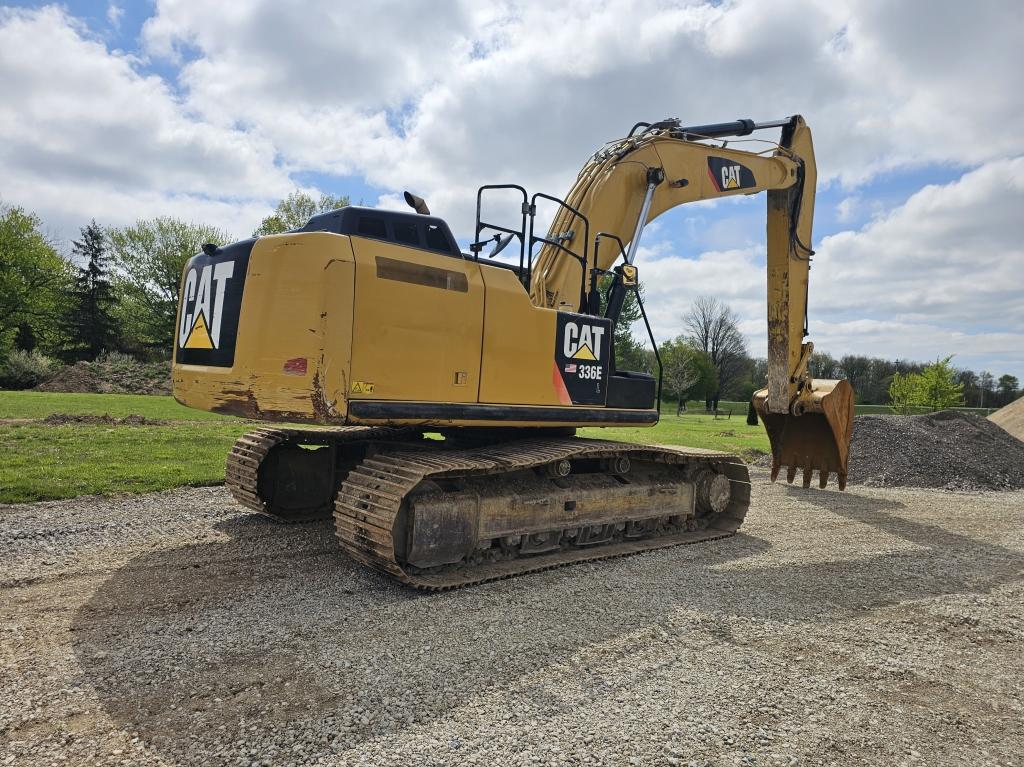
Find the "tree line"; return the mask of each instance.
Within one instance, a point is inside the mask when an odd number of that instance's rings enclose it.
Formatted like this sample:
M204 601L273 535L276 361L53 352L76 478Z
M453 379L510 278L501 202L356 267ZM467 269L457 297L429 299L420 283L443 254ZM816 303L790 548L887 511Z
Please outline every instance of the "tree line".
M750 399L754 391L764 387L767 376L767 359L750 356L735 314L728 305L713 297L701 295L682 318L684 333L657 346L663 365L663 395L667 400L676 402L701 401L707 409L717 408L719 400L744 402ZM996 378L991 372L953 367L950 357L929 363L855 355L836 358L826 352L814 351L809 361L809 371L813 377L823 379L848 379L853 386L858 404L890 405L903 413L916 406L943 407L958 405L983 408L1001 408L1022 395L1018 378L1008 373ZM620 368L655 372L657 368L653 352L634 339L628 325L641 317L635 296L626 305L621 316L625 321L615 334L616 359Z
M40 218L20 207L0 205L0 365L9 364L14 356L23 367L48 356L67 362L93 360L105 352L118 351L146 360L167 359L171 351L179 285L184 265L206 243L225 244L240 238L216 227L161 216L122 227L100 227L94 220L85 226L65 254L44 232ZM767 360L751 357L732 308L712 296L698 297L682 319L684 333L657 346L664 366L664 397L671 402L700 401L709 409L717 408L719 400L746 401L766 382ZM924 363L855 355L836 358L825 352L815 352L809 361L810 373L817 378L848 378L861 404L897 404L921 382L908 376L934 375ZM952 368L947 358L941 372L952 380L962 404L978 407L1001 407L1021 395L1018 378L1006 373L996 378L991 372ZM348 205L350 198L323 195L318 199L297 190L282 200L251 236L274 234L302 227L312 215ZM654 353L637 340L632 330L641 316L637 294L629 293L613 338L618 369L656 371Z
M94 221L84 226L66 253L45 234L39 217L17 206L0 205L0 365L20 355L19 364L52 356L64 362L91 361L106 352L122 352L144 360L167 359L170 353L180 280L185 263L206 243L223 245L241 238L216 227L164 216L141 221L125 227L102 227ZM251 236L279 233L303 226L313 214L349 205L349 198L324 195L317 199L298 190L279 202L274 212L265 218Z

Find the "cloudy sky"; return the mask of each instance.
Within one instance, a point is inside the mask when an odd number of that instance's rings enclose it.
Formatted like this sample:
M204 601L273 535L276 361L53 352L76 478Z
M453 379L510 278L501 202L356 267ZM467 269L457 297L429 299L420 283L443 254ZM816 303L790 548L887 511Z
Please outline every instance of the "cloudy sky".
M509 181L561 196L591 151L640 122L678 116L688 124L803 114L814 130L819 172L811 293L811 337L822 350L925 360L952 353L958 365L1024 376L1024 20L1016 0L862 2L787 0L566 2L260 1L138 0L121 2L16 3L0 8L0 201L34 210L57 240L66 240L91 218L110 226L163 214L208 222L243 237L291 189L325 191L391 207L406 187L422 194L463 240L471 235L475 187ZM714 294L735 307L755 355L765 350L764 196L674 209L647 230L639 261L659 339L680 333L682 315L695 295Z

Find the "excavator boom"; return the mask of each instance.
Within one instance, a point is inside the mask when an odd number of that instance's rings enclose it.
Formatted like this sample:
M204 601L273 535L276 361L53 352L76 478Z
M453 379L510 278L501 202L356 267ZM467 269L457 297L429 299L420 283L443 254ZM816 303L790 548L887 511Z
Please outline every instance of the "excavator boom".
M767 192L767 288L768 374L767 387L755 393L752 404L764 422L773 450L773 480L785 465L790 483L800 470L805 487L816 469L823 488L830 473L836 474L841 489L845 487L854 398L848 381L813 380L807 366L814 344L805 341L816 171L811 131L800 115L759 124L749 120L685 128L672 119L649 125L640 122L626 139L607 145L586 164L548 232L562 247L545 244L533 268L532 299L538 306L576 307L588 269L608 270L618 253L610 248L593 250L590 260L570 257L564 252L581 238L579 220L587 220L589 231L613 235L628 247L625 260L632 264L644 226L672 207L695 201ZM706 143L701 140L747 136L757 130L782 127L782 137L767 155Z

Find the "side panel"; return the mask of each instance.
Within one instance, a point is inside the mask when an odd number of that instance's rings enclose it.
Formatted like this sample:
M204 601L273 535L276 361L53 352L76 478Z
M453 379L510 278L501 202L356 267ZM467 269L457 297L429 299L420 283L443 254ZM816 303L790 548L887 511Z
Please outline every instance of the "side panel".
M480 381L481 340L484 308L484 287L478 263L354 236L352 240L356 263L356 279L352 371L348 390L350 399L401 400L436 402L477 402Z
M481 269L487 290L480 402L525 405L605 405L610 364L611 324L610 320L534 306L520 283L509 270L482 265Z
M201 329L181 331L191 313L195 325L195 299L189 299L187 268L183 283L184 302L179 302L179 336L173 378L175 399L190 407L265 420L343 423L347 412L346 395L351 348L354 265L349 237L331 234L309 233L259 238L251 250L247 271L233 276L244 277L233 359L211 359L211 364L189 364L198 354L186 345L207 344ZM212 303L216 304L216 290L211 291ZM221 321L227 328L229 319L226 315Z

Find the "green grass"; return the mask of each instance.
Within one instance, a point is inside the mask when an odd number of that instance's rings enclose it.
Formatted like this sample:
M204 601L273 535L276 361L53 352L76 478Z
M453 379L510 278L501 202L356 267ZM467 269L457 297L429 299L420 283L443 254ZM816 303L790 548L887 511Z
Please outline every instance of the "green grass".
M234 441L254 424L179 406L171 397L109 394L70 394L31 392L0 392L0 419L39 419L55 413L122 417L133 414L173 422L163 426L120 426L97 424L50 425L33 422L0 424L0 504L69 498L86 494L143 493L187 485L209 485L223 482L225 458ZM581 436L647 443L676 444L729 451L748 457L768 451L768 440L762 428L746 426L744 413L735 412L731 419L718 419L694 411L676 418L673 405L665 409L661 423L652 428L581 429Z
M209 485L223 482L226 456L235 440L252 425L237 421L233 423L186 422L165 426L44 425L26 424L0 425L0 452L4 457L0 465L0 504L67 498L87 494L141 493L167 489L183 485Z
M168 396L79 393L56 393L25 391L0 391L0 419L43 418L54 413L85 415L109 415L113 417L122 417L133 414L149 418L188 421L238 421L229 417L184 407Z
M141 493L188 485L209 485L223 482L225 458L235 438L253 427L253 423L183 407L167 396L104 394L75 394L0 391L0 504L66 498L87 494ZM688 413L676 417L674 404L666 403L660 424L652 428L581 428L581 436L645 443L689 446L733 452L749 459L770 451L764 427L746 425L747 403L723 402L720 409L732 410L732 418L717 418L704 414L695 402ZM134 414L173 422L162 426L119 426L96 424L49 425L33 422L3 424L3 420L40 419L55 413L120 417ZM857 414L892 412L885 406L857 406Z
M715 418L702 412L690 412L677 417L674 405L669 409L663 409L660 422L654 428L587 428L578 430L579 436L643 443L687 446L725 451L738 454L748 459L768 453L770 449L767 435L762 426L751 427L746 424L746 410L739 414L734 411L732 418Z
M0 504L69 498L85 494L141 493L167 489L183 485L207 485L223 483L226 456L236 438L254 426L250 422L183 407L167 396L1 391L0 396L0 420L40 419L55 413L78 415L108 415L118 418L134 414L173 422L162 426L118 426L98 424L47 425L33 422L0 424Z

